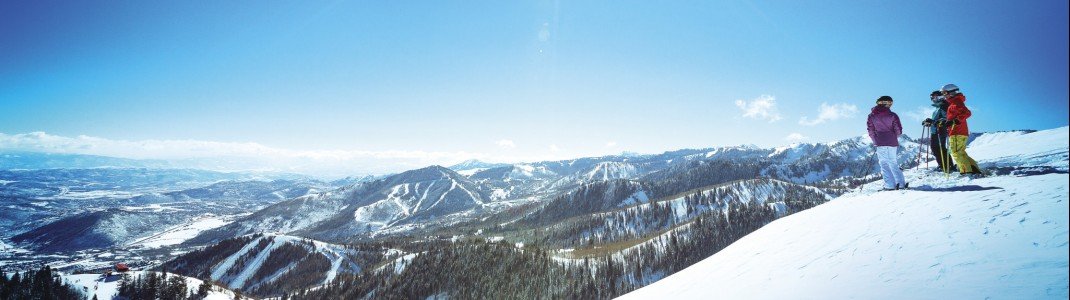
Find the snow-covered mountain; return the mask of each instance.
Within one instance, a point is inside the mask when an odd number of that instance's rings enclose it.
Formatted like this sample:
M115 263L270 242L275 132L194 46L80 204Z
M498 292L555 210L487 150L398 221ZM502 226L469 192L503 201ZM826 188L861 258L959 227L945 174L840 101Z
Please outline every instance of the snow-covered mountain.
M638 177L639 172L637 167L628 163L622 162L601 162L590 168L586 171L582 173L583 175L582 179L589 182L599 180L625 179Z
M474 160L468 160L449 167L448 168L457 172L463 175L471 175L477 172L482 171L487 169L503 167L510 166L510 164L500 163L489 163L473 159Z
M251 173L224 173L198 170L176 169L141 169L99 168L86 169L0 170L0 231L0 238L7 238L63 219L95 211L118 208L148 211L161 208L194 216L210 213L218 215L244 213L278 201L321 190L332 189L329 184L305 178L274 177ZM160 224L164 227L175 224Z
M1068 231L1070 208L1068 165L1070 129L1064 127L1045 131L998 133L978 136L967 150L983 167L995 172L994 176L974 179L924 170L908 170L907 177L914 189L906 191L876 192L881 182L874 182L822 205L775 221L748 235L716 254L671 276L622 297L628 299L666 298L683 299L705 299L713 296L738 299L813 298L871 298L935 299L954 298L1032 299L1042 298L1065 299L1068 295Z
M26 245L31 249L46 252L75 251L94 248L105 248L128 241L141 235L153 232L161 225L167 226L185 221L187 216L170 213L146 211L135 211L116 208L90 212L66 218L60 220L12 237L13 242Z
M478 213L485 206L491 203L490 197L472 181L450 169L438 166L432 166L390 176L380 180L360 183L333 191L301 197L278 203L238 220L232 224L207 233L197 241L207 241L258 232L272 232L295 233L324 239L335 240L358 237L362 234L387 232L393 230L402 230L428 224L443 224Z
M872 140L867 136L860 136L843 140L827 143L808 143L796 144L786 147L775 148L766 156L770 163L762 171L763 175L774 177L798 183L810 183L845 177L864 176L877 173L875 155ZM899 138L898 158L902 165L909 167L917 164L920 150L929 146L917 143L904 135Z
M137 196L115 199L87 199L74 202L67 200L34 201L27 205L20 205L23 201L11 201L3 214L12 216L7 225L9 231L32 226L32 229L19 233L11 238L13 242L25 245L25 248L48 252L75 251L94 248L104 248L122 244L154 247L179 243L200 231L220 226L230 221L230 216L247 214L246 211L259 209L269 204L325 189L325 184L316 181L300 180L275 180L271 181L223 181L200 187L170 192L150 192ZM54 220L46 216L58 215Z
M521 223L548 224L572 217L607 211L649 202L650 187L642 182L621 179L610 181L600 181L583 185L576 189L558 196L551 200L520 220Z
M659 233L688 223L702 215L714 211L722 211L729 208L731 204L750 205L766 205L779 214L787 213L790 206L794 206L793 201L805 201L807 207L825 202L830 197L819 189L774 179L750 179L715 185L675 195L671 195L646 202L613 209L594 210L581 214L571 214L567 216L578 216L565 220L544 217L553 207L566 212L575 210L583 211L583 206L566 202L554 204L569 204L549 206L527 218L548 219L558 222L545 230L555 235L555 240L541 241L561 245L579 245L591 243L604 244L648 239L650 235ZM645 191L639 190L638 194L645 196Z
M607 156L558 161L523 163L500 166L474 161L459 164L453 168L472 172L466 176L451 169L435 166L392 175L376 180L364 181L337 190L291 199L266 208L229 225L210 231L194 242L201 243L258 232L279 232L302 235L330 241L362 239L383 235L410 233L414 230L432 230L463 222L477 222L489 218L506 223L514 222L519 218L495 217L496 213L522 214L524 209L542 207L554 199L572 192L585 185L610 180L631 180L647 184L646 197L651 199L732 181L764 177L800 184L811 184L846 178L863 178L877 174L872 144L867 137L860 136L834 142L801 144L775 148L740 146L673 151L652 155ZM900 157L905 167L917 166L921 145L905 136L900 139L901 147ZM826 185L826 192L837 194L842 192ZM982 134L975 138L983 142L986 136Z

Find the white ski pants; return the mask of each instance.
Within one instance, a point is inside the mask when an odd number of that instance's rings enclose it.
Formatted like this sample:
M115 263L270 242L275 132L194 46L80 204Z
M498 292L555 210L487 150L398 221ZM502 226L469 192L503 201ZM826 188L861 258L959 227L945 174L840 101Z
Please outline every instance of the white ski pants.
M876 146L876 152L880 168L884 182L884 187L890 189L894 189L897 185L901 186L905 186L905 181L903 173L899 166L897 158L897 147L885 146Z

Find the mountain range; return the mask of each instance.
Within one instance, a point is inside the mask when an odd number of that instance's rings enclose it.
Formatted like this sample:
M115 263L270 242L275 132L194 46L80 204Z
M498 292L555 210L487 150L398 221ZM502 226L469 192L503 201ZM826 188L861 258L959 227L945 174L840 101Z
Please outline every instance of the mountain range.
M650 155L620 155L510 164L469 161L448 167L433 166L382 176L352 177L327 183L307 178L252 178L204 173L210 180L184 181L167 169L65 169L0 171L0 193L10 208L3 213L27 220L47 215L49 222L0 224L21 230L3 246L23 252L0 260L18 259L26 263L42 259L34 253L77 253L65 268L95 269L107 264L108 250L142 260L138 266L212 280L229 288L261 297L286 295L309 288L329 296L342 286L361 297L388 291L422 291L412 295L424 297L440 294L490 297L529 294L483 294L474 290L454 291L436 290L431 286L414 287L385 284L399 280L423 280L446 285L458 278L485 280L474 273L452 279L424 273L435 268L461 268L453 260L464 259L485 266L501 259L535 268L497 277L532 293L547 292L552 295L603 298L640 288L701 261L769 223L856 193L878 177L872 145L865 136L831 142L801 144L772 148L740 146L680 150ZM1066 127L1047 131L1014 131L971 135L970 152L997 175L1066 173L1067 150L1055 140ZM899 156L905 170L923 167L922 142L902 136ZM524 277L545 278L562 272L593 279L558 283L558 288L537 288L514 281ZM100 205L87 210L69 206L71 199L87 199ZM167 174L164 188L152 188L152 172ZM136 175L129 181L102 174L124 174ZM934 175L918 170L910 173L927 178ZM493 256L474 257L480 251L489 251ZM1029 147L1007 147L1014 143L1026 143ZM437 255L457 255L451 260ZM559 266L542 269L543 263ZM98 185L93 181L117 183Z

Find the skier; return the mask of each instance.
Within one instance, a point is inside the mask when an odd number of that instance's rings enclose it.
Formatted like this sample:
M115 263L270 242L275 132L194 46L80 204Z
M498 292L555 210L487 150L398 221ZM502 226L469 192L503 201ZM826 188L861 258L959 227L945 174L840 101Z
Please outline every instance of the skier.
M947 112L947 119L942 125L948 127L949 143L950 150L955 162L958 166L960 174L967 175L984 175L976 163L965 151L969 133L966 119L971 116L971 111L964 105L965 97L954 84L948 84L941 88L946 100L949 104Z
M940 90L936 90L931 93L930 98L932 102L932 106L936 108L931 117L924 120L922 125L926 127L930 127L930 140L929 138L931 152L936 158L937 166L938 170L949 171L957 171L956 167L950 162L950 154L946 146L948 136L947 127L937 126L945 123L946 119L948 104Z
M881 96L876 101L877 105L872 108L867 121L868 134L876 147L876 153L884 182L885 182L883 190L895 190L909 187L905 180L897 158L898 138L902 133L902 127L898 115L890 110L894 100L889 96Z

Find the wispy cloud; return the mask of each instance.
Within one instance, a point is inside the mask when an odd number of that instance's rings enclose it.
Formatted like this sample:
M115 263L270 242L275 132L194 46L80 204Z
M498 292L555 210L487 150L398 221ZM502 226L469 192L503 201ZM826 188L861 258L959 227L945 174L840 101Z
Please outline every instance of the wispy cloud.
M805 136L800 133L792 133L785 137L785 141L786 140L793 142L797 142L802 141L807 139L809 138Z
M746 118L768 120L770 123L778 121L781 119L776 103L775 97L771 95L762 95L757 98L748 101L742 100L736 100L735 105L743 112L742 116Z
M552 144L550 145L549 146L549 150L552 152L560 152L561 150L556 144Z
M923 106L919 106L905 113L905 115L911 119L917 122L923 121L923 120L932 116L932 113L935 108L928 106L929 107Z
M615 141L610 141L605 144L606 149L607 148L613 148L617 147L618 143Z
M514 141L507 139L502 139L495 142L495 144L500 148L505 149L509 149L516 148L516 145Z
M857 106L850 104L839 103L830 105L824 101L818 108L818 117L812 120L805 116L800 119L799 124L806 126L812 126L830 121L833 121L848 118L853 118L858 112Z

